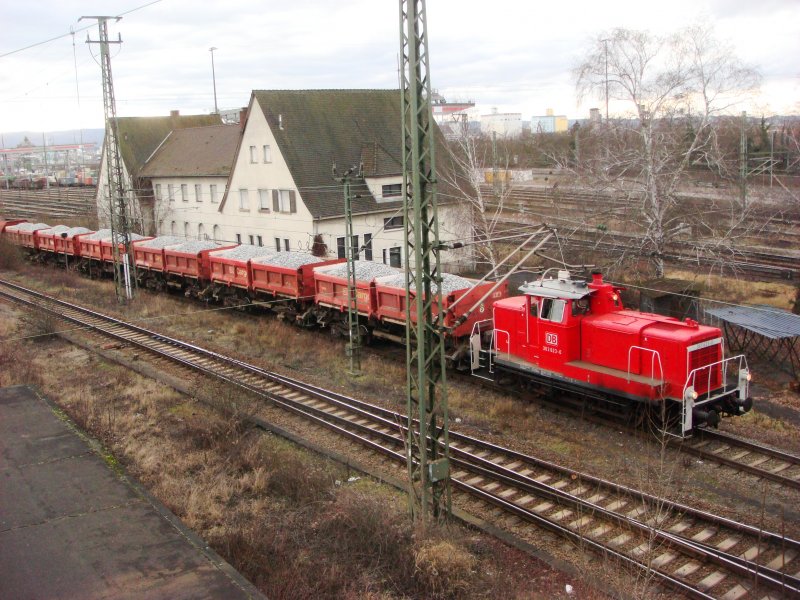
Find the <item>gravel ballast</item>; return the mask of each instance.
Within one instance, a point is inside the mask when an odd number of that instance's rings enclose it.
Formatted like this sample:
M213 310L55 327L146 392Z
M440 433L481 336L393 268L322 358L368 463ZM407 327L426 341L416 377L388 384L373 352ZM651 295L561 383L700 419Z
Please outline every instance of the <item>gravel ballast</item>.
M186 239L172 236L160 236L153 239L144 241L138 244L137 247L143 247L157 249L164 248L170 246L179 245L184 243Z
M323 260L310 254L298 252L282 252L268 256L264 256L253 258L252 261L254 263L277 266L289 268L298 268L305 265L323 262Z
M6 231L31 232L50 228L49 224L41 223L21 223L16 225L10 226L6 228Z
M223 247L223 244L211 241L189 241L176 246L169 247L170 251L189 253L196 253L207 250Z
M71 227L64 225L58 225L44 230L40 230L39 233L43 235L54 235L59 236L63 232L67 232Z
M248 244L244 244L230 249L214 253L213 258L221 258L246 261L258 257L270 256L276 254L274 250L261 246L257 246Z
M368 282L378 277L381 277L398 274L403 277L402 271L394 267L391 267L382 263L377 263L369 261L354 261L355 279L364 282ZM333 277L339 277L346 279L348 275L347 266L347 262L320 268L320 272Z
M472 280L466 279L456 275L446 273L442 275L442 288L445 295L458 291L473 288L476 282ZM390 277L382 278L378 283L388 287L405 288L405 274L401 273ZM438 293L438 285L434 283L432 286L432 293Z

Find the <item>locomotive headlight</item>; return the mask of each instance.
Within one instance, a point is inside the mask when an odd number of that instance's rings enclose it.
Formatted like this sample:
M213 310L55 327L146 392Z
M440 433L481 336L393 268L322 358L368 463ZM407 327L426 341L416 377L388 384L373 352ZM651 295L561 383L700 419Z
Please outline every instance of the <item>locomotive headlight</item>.
M698 397L698 395L693 386L688 386L684 392L684 400L687 401L691 400L692 401L696 400Z
M746 375L746 378L749 383L752 379L752 374L748 371Z

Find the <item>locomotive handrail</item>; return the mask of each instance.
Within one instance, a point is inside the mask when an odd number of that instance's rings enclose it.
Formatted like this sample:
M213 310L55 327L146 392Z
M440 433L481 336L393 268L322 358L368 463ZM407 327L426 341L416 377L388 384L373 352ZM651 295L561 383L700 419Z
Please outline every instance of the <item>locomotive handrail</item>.
M698 402L692 404L696 406L711 402L719 398L736 390L740 390L740 396L747 396L746 381L743 382L741 374L743 371L749 374L749 369L745 355L741 354L736 356L725 358L715 362L693 369L689 374L683 388L682 396L685 400L689 388L696 389L696 385L698 373L707 369L706 384L707 396ZM722 372L720 386L716 394L712 394L711 381L713 368L717 366L721 367ZM735 385L729 387L728 380L728 372L729 366L735 361L737 364L737 371L740 375L737 380ZM741 389L745 386L744 390Z
M628 356L627 369L628 377L627 381L630 382L631 368L631 358L633 349L651 353L651 367L650 372L652 380L655 380L655 370L656 358L658 363L660 376L659 382L664 383L664 375L662 362L659 352L653 349L633 345L629 347Z
M496 327L493 331L495 335L494 344L493 344L495 348L496 352L500 352L499 344L499 340L496 334L501 333L505 334L507 341L507 347L506 354L510 357L510 333L505 330L496 329Z

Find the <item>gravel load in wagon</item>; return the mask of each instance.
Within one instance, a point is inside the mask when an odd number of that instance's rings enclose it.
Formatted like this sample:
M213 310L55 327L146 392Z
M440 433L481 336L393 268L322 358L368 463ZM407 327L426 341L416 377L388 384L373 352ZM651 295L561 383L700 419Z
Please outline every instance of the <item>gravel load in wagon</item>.
M144 248L142 247L157 249L166 248L164 247L179 245L185 243L185 239L172 236L160 236L137 244L137 248Z
M50 228L49 224L41 223L37 223L35 224L26 222L11 226L7 227L5 231L30 232L37 231Z
M378 277L393 275L398 273L398 269L389 266L382 263L377 263L369 261L354 261L355 280L364 282L368 282ZM348 275L347 262L329 267L324 267L324 271L319 271L327 276L340 277L346 280Z
M244 244L227 250L214 253L212 258L220 258L244 261L258 257L270 256L277 253L275 251L265 247L246 244Z
M171 247L168 249L172 252L196 253L207 250L223 247L225 245L216 242L208 241L188 241L190 242L185 242L180 245Z
M131 242L144 239L147 237L134 233L129 233L129 241ZM123 236L119 234L114 234L114 241L120 244L124 242ZM102 241L109 241L111 236L109 235Z
M60 236L61 233L69 231L70 227L65 225L58 225L44 230L40 230L39 233L41 235L47 235Z
M443 293L447 295L457 291L469 289L475 286L476 282L472 280L448 273L442 274L442 285ZM405 288L405 274L401 273L391 277L380 280L380 284L387 287ZM435 295L438 291L438 285L432 282L431 290Z
M84 227L72 227L65 232L67 233L66 238L70 239L78 235L87 233L91 233L92 230Z
M251 262L255 263L283 267L295 269L308 264L312 264L324 262L324 260L309 254L300 252L281 252L268 256L264 256L253 258Z
M89 240L95 241L102 240L110 238L111 234L111 229L101 229L93 234L89 235L84 238L83 237L84 241Z

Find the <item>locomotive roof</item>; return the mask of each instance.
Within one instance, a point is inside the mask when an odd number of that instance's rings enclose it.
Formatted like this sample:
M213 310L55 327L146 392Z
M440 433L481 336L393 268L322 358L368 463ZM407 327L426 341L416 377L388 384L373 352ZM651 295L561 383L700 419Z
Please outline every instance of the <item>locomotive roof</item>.
M589 295L592 291L584 280L561 279L545 279L523 284L519 289L522 293L547 298L557 298L577 300Z

